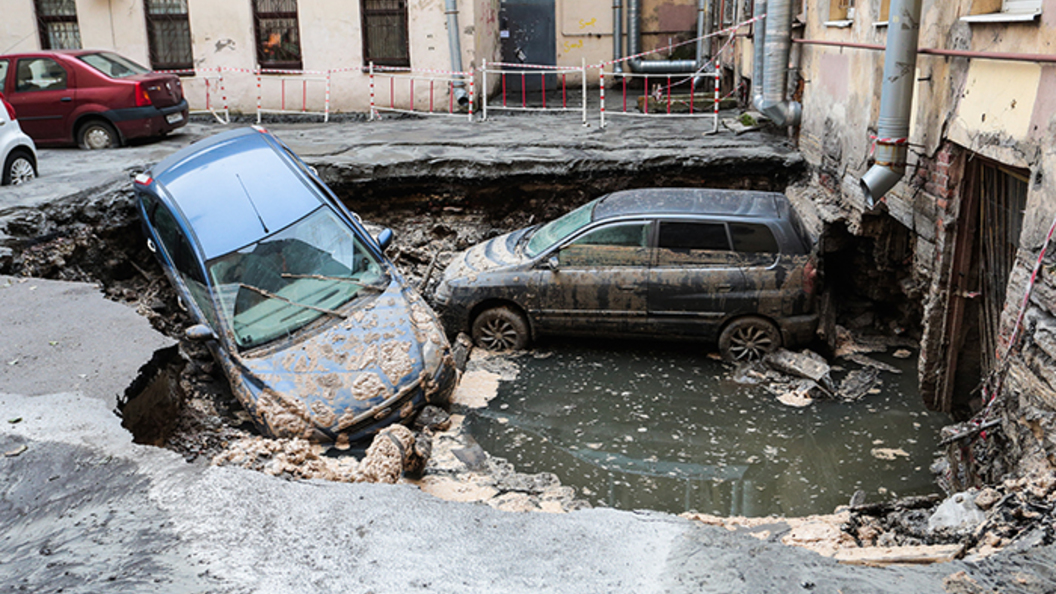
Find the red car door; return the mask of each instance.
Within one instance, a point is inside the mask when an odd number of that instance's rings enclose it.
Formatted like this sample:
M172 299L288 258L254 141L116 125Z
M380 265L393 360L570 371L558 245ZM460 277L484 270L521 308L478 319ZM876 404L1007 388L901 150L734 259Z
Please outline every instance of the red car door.
M54 59L42 56L19 57L14 64L14 83L7 100L15 107L22 130L37 142L45 143L68 142L72 139L69 133L71 115L76 105L75 72Z

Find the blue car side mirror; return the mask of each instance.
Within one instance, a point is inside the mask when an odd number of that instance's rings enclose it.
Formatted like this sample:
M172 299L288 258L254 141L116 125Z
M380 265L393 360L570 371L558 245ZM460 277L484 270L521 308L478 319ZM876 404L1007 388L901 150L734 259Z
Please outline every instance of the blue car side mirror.
M379 234L376 239L382 251L385 251L391 244L394 237L393 231L389 228L384 228Z
M218 338L213 330L209 326L202 324L197 324L187 328L185 331L185 335L188 340L194 342L204 342L210 340L217 340Z

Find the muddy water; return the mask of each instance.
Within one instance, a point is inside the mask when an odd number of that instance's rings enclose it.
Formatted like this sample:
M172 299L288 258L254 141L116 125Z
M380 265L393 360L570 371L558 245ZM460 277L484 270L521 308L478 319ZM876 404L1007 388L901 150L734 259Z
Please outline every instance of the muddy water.
M548 346L517 358L520 375L500 384L498 396L485 408L471 412L467 428L488 452L511 460L521 472L552 472L594 504L626 509L651 509L679 513L692 510L723 515L802 515L831 512L861 488L870 501L937 491L928 470L945 416L925 411L916 392L915 358L900 360L881 354L874 357L904 370L902 374L884 373L880 391L852 404L821 400L801 409L782 404L762 385L743 385L733 381L734 370L691 346L653 345L614 348L611 344L574 343ZM835 380L858 365L838 362Z

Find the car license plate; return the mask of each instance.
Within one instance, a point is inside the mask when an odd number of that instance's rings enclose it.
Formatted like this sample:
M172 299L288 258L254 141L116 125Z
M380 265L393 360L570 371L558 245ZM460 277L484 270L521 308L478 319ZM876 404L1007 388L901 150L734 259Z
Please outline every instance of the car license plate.
M183 114L178 112L176 113L170 114L166 116L166 121L170 124L178 123L183 120Z

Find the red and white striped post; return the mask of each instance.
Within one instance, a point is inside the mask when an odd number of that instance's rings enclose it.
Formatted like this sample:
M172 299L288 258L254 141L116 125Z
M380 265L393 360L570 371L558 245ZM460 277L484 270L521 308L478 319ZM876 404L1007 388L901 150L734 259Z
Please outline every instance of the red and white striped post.
M370 112L368 120L373 121L375 118L375 87L374 64L371 60L369 64L369 76L370 98Z
M721 67L720 63L716 60L715 67L714 100L714 119L713 132L717 132L718 128L720 99L720 79Z
M471 122L473 121L474 108L475 94L475 85L474 87L475 80L471 71L466 73L469 79L469 98L468 121Z
M600 102L600 127L604 128L606 124L605 121L605 81L604 66L599 64L599 80Z
M261 69L258 67L256 72L257 76L257 88L258 92L257 103L257 124L259 125L261 122L262 94L261 87Z
M327 70L326 81L325 99L324 106L324 122L328 122L329 118L330 100L331 86L331 82L332 70Z

